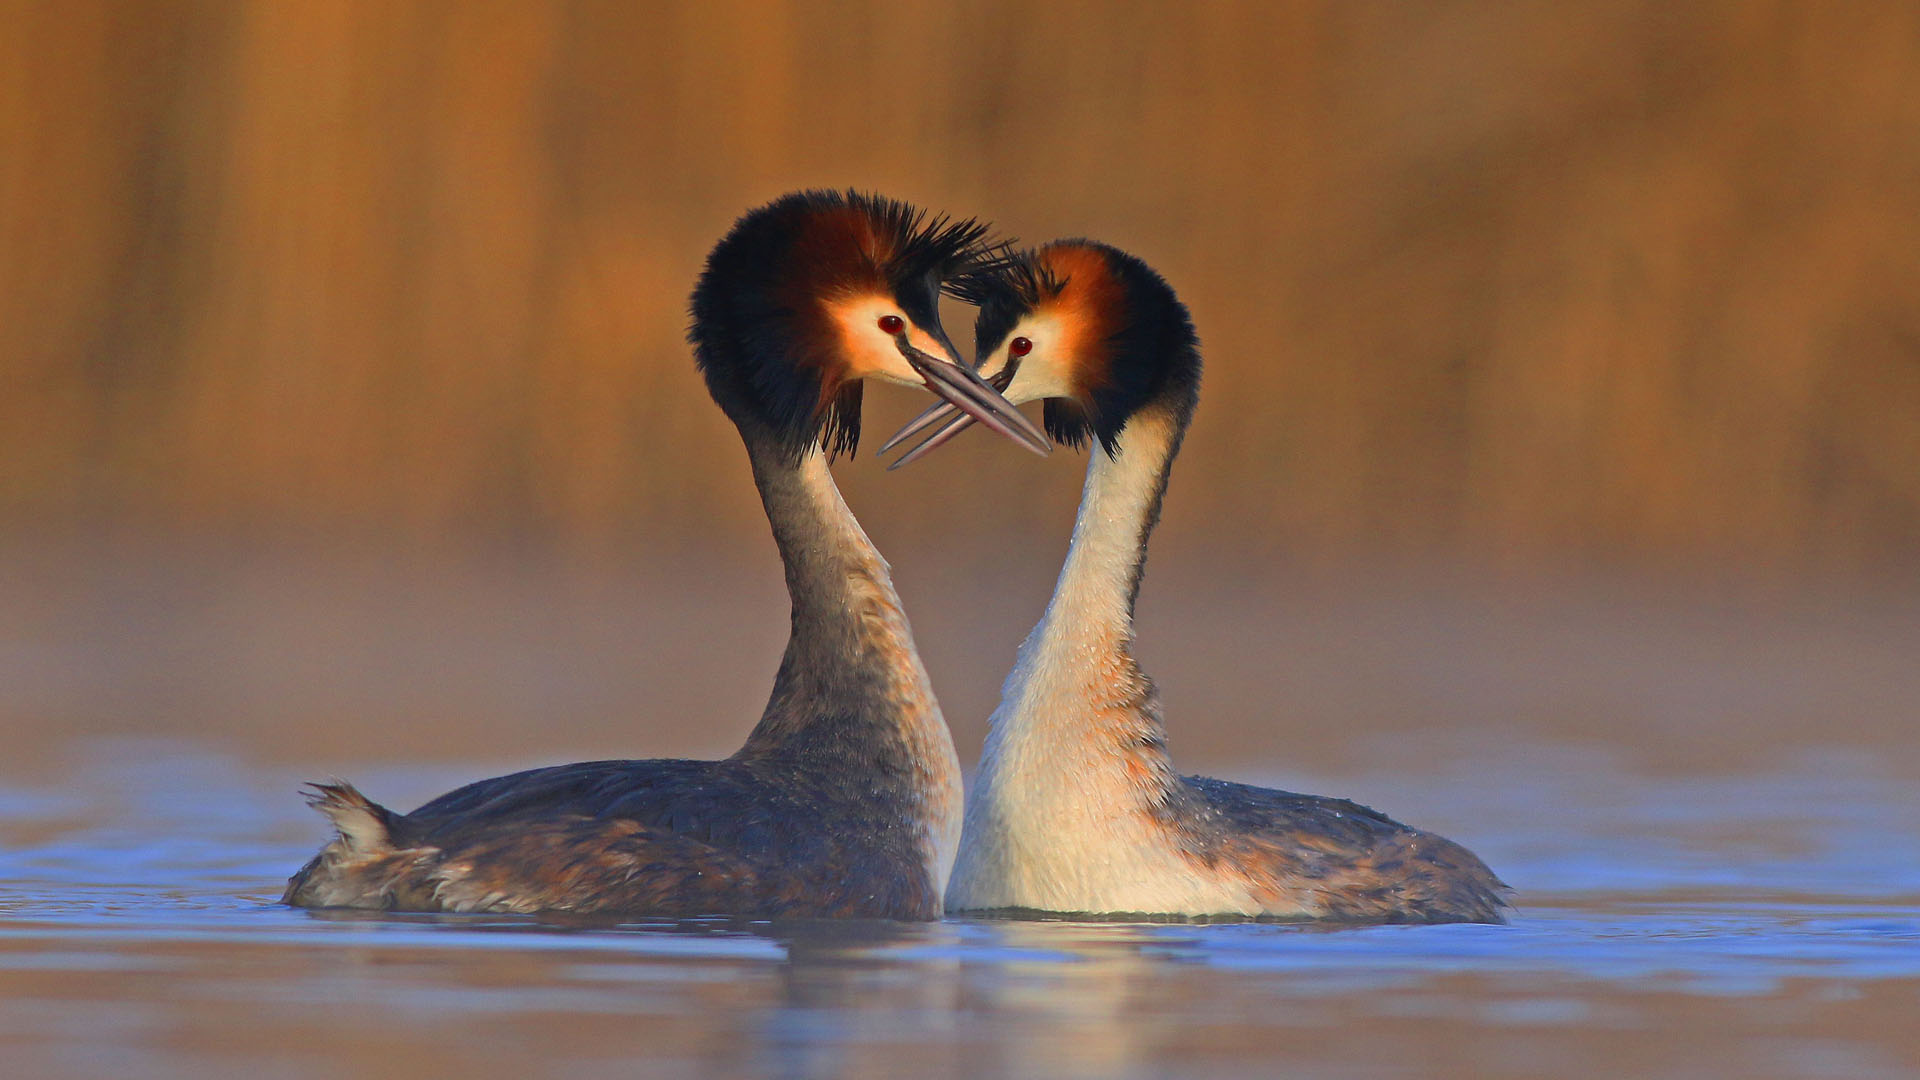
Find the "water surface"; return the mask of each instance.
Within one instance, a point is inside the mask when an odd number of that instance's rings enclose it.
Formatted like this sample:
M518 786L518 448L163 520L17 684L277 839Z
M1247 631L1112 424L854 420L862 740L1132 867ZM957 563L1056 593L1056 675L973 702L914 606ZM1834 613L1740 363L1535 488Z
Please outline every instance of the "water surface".
M1920 1075L1920 760L1920 590L1909 580L1862 588L1739 593L1669 580L1489 583L1455 575L1371 573L1321 581L1158 557L1141 599L1142 658L1163 692L1175 757L1186 768L1361 801L1467 844L1517 888L1511 926L1345 928L950 920L936 925L566 924L517 919L323 914L278 907L280 886L326 835L295 789L334 772L401 810L468 780L556 760L727 754L762 704L786 628L786 599L770 549L748 557L582 564L511 558L403 558L194 546L0 550L0 1075L66 1077L609 1075L967 1076L1884 1077ZM971 763L1013 648L1044 604L1059 550L1015 544L980 562L902 558L897 575L963 759Z
M579 926L531 919L308 913L276 905L279 885L323 836L319 822L292 794L298 774L169 739L84 741L50 776L0 786L0 1051L12 1076L671 1075L1073 1075L1764 1076L1897 1077L1920 1070L1920 813L1903 782L1864 757L1817 756L1765 773L1713 778L1644 776L1599 753L1541 748L1468 763L1476 784L1445 768L1340 779L1341 791L1421 807L1423 823L1466 839L1519 890L1511 926L1341 928L1264 924L1174 925L952 920L932 925L691 921ZM487 765L368 769L355 775L371 789L406 806Z

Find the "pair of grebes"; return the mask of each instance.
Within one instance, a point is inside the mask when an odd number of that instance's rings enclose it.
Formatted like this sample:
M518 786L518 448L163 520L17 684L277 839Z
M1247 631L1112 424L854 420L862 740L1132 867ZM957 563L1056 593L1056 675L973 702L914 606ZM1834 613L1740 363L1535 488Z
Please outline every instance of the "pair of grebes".
M402 816L339 782L314 786L310 799L338 833L290 882L284 900L292 905L417 911L927 920L972 911L1425 922L1502 921L1505 887L1472 852L1353 802L1178 774L1169 756L1156 688L1132 657L1133 615L1149 535L1199 390L1201 359L1190 316L1167 283L1140 260L1100 243L1070 239L1023 252L989 242L984 225L938 217L874 195L813 191L790 194L743 216L712 251L692 296L690 341L711 395L738 428L787 574L792 630L765 710L740 751L723 760L600 761L542 768L469 784ZM896 465L918 458L976 421L1036 451L1090 443L1087 478L1067 560L1044 616L1017 653L970 795L885 562L842 500L827 463L858 444L863 379L922 386L942 399L887 444L923 437ZM977 367L962 365L938 318L943 291L977 306ZM1012 406L1042 399L1044 433Z

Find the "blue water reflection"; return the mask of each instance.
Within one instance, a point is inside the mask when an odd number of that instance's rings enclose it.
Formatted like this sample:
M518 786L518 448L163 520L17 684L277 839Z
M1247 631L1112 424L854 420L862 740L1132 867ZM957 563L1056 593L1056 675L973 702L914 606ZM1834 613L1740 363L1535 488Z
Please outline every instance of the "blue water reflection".
M1010 993L1037 974L1094 966L1117 976L1158 964L1261 977L1276 994L1409 985L1454 974L1563 977L1656 985L1710 994L1769 993L1798 978L1920 978L1920 813L1899 784L1858 763L1825 762L1756 777L1640 778L1586 760L1577 774L1515 759L1499 783L1450 783L1451 777L1362 777L1358 787L1393 785L1437 827L1470 840L1518 889L1515 921L1506 927L1327 927L1271 924L1162 925L952 920L936 925L731 923L718 920L587 925L528 919L295 912L272 903L286 874L310 853L322 830L292 795L295 778L175 744L107 743L58 784L0 787L0 938L90 943L239 941L332 947L534 951L595 956L589 983L672 981L692 977L673 966L682 959L752 965L860 965L949 978L984 969L1005 975ZM429 791L466 772L449 768L374 777L386 789ZM47 963L99 963L52 951L37 954Z

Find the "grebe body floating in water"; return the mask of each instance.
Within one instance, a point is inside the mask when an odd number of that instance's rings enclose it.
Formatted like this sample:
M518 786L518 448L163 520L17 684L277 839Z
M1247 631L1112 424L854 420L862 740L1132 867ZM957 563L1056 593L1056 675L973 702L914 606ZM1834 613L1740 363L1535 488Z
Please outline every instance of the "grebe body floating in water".
M692 916L937 918L960 827L961 783L957 759L884 562L839 496L827 460L858 442L862 379L925 386L971 416L1045 453L1042 434L957 361L936 312L942 283L984 257L982 225L929 218L905 204L853 193L805 192L786 196L743 217L712 252L692 297L690 338L711 395L737 426L782 559L792 603L791 633L766 709L741 750L725 760L600 761L537 769L467 785L404 815L388 811L341 782L313 786L310 802L330 818L339 835L290 880L283 900L298 906L465 912L564 912Z
M1178 774L1169 756L1158 695L1132 655L1134 608L1150 532L1157 520L1169 472L1197 400L1202 362L1188 313L1165 281L1139 260L1103 244L1066 240L961 281L955 290L981 308L975 330L981 370L1015 403L1044 398L1045 427L1063 445L1094 444L1071 546L1047 612L1021 648L994 715L967 808L960 851L945 897L949 911L1026 909L1046 912L1307 918L1386 922L1504 922L1504 884L1466 848L1352 802ZM966 417L937 405L889 441L882 452L925 430L933 433L895 465L914 460L966 427Z

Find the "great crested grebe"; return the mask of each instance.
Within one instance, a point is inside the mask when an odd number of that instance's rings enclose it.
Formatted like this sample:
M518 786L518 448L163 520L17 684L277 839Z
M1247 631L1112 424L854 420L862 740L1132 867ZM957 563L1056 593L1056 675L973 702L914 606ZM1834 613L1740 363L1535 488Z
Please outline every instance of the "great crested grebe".
M1466 848L1348 801L1177 774L1168 753L1157 692L1132 655L1133 615L1149 534L1156 523L1171 466L1197 400L1202 365L1187 310L1164 280L1138 259L1103 244L1061 241L962 280L953 290L980 307L976 329L979 366L1013 403L1044 399L1045 428L1061 444L1094 443L1069 553L1045 615L1021 647L991 725L966 811L960 852L944 898L950 911L1028 909L1054 912L1258 916L1400 922L1503 921L1505 885ZM965 418L937 405L881 448L947 421L895 466L920 456L965 427Z
M738 427L782 559L792 603L791 634L764 713L741 749L726 760L597 761L537 769L469 784L404 815L387 811L342 782L313 786L309 801L331 819L339 835L290 880L283 901L300 906L460 912L599 912L620 914L936 918L958 838L962 801L958 761L884 562L843 501L827 467L830 456L857 444L863 378L924 386L976 418L1043 453L1049 448L1041 432L956 360L936 312L942 283L984 256L984 225L940 219L879 196L813 191L790 194L745 215L714 248L692 297L690 339L711 395Z

